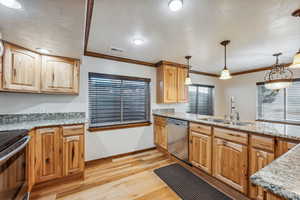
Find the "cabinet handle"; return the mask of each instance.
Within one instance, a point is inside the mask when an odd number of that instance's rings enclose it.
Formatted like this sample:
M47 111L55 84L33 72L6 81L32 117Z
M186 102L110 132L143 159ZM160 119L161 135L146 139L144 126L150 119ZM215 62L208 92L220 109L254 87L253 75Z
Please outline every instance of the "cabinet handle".
M17 72L15 67L13 70L13 76L16 77Z
M55 74L53 72L52 74L52 82L54 82L55 78Z

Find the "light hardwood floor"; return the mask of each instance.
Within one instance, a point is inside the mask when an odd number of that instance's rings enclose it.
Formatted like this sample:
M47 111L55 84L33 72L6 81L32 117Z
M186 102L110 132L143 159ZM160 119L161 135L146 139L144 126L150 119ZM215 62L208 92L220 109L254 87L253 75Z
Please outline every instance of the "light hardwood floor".
M86 167L85 172L85 179L81 180L65 182L54 186L35 188L32 193L32 200L112 200L177 200L181 199L161 180L154 174L153 170L169 164L174 163L166 155L156 150L153 150L145 152L114 159L108 159L93 163Z

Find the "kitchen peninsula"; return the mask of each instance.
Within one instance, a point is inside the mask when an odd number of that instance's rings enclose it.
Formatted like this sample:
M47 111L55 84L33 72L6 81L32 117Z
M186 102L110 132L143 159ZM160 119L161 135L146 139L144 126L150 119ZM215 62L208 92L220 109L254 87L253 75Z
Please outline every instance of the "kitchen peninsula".
M300 141L299 126L283 124L263 122L238 122L234 124L220 118L209 116L175 112L157 111L153 113L154 117L154 122L165 119L165 128L169 118L189 121L189 161L194 167L202 170L251 198L268 197L265 199L281 199L281 197L288 199L300 199L300 191L293 187L299 184L300 172L300 166L297 164L300 151L300 145L296 146ZM156 146L163 147L167 150L168 144L160 145L158 141L168 141L168 134L173 134L165 131L166 139L156 140ZM163 128L155 129L155 138L159 137L159 130L163 130Z

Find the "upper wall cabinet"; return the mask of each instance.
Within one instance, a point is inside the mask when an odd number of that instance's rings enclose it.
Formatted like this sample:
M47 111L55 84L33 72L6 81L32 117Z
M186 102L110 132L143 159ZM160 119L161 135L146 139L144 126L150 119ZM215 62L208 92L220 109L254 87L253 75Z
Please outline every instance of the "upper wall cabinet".
M24 49L11 45L6 43L4 47L5 47L5 51L3 59L3 88L9 90L27 92L39 92L40 88L40 67L41 59L40 55Z
M8 43L4 43L5 52L0 65L0 80L2 79L0 86L0 90L4 91L13 92L47 93L62 94L78 94L79 90L79 60L52 56L45 56L25 49L16 45Z
M44 92L61 93L78 93L79 71L79 62L73 59L64 58L49 56L42 56L42 86L41 90Z
M188 98L187 97L187 87L185 84L185 79L187 76L187 68L177 65L163 61L162 60L159 64L158 62L157 71L157 103L180 103L187 102Z

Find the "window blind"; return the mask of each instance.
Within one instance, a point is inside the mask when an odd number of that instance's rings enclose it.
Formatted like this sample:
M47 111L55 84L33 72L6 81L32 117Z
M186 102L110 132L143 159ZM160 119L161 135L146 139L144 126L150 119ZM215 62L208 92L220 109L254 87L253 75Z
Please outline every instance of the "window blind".
M198 85L193 85L189 86L189 107L188 112L191 113L205 115L213 115L213 94L214 86Z
M277 91L270 90L266 89L263 83L257 83L257 119L260 120L274 121L285 122L300 122L300 79L295 79L292 86L288 88Z
M150 115L150 79L110 75L104 74L93 73L89 73L89 109L90 127L97 127L113 125L134 123L141 122L145 122L149 121Z
M289 121L293 121L300 122L300 80L298 81L294 81L292 86L286 89L286 120Z

